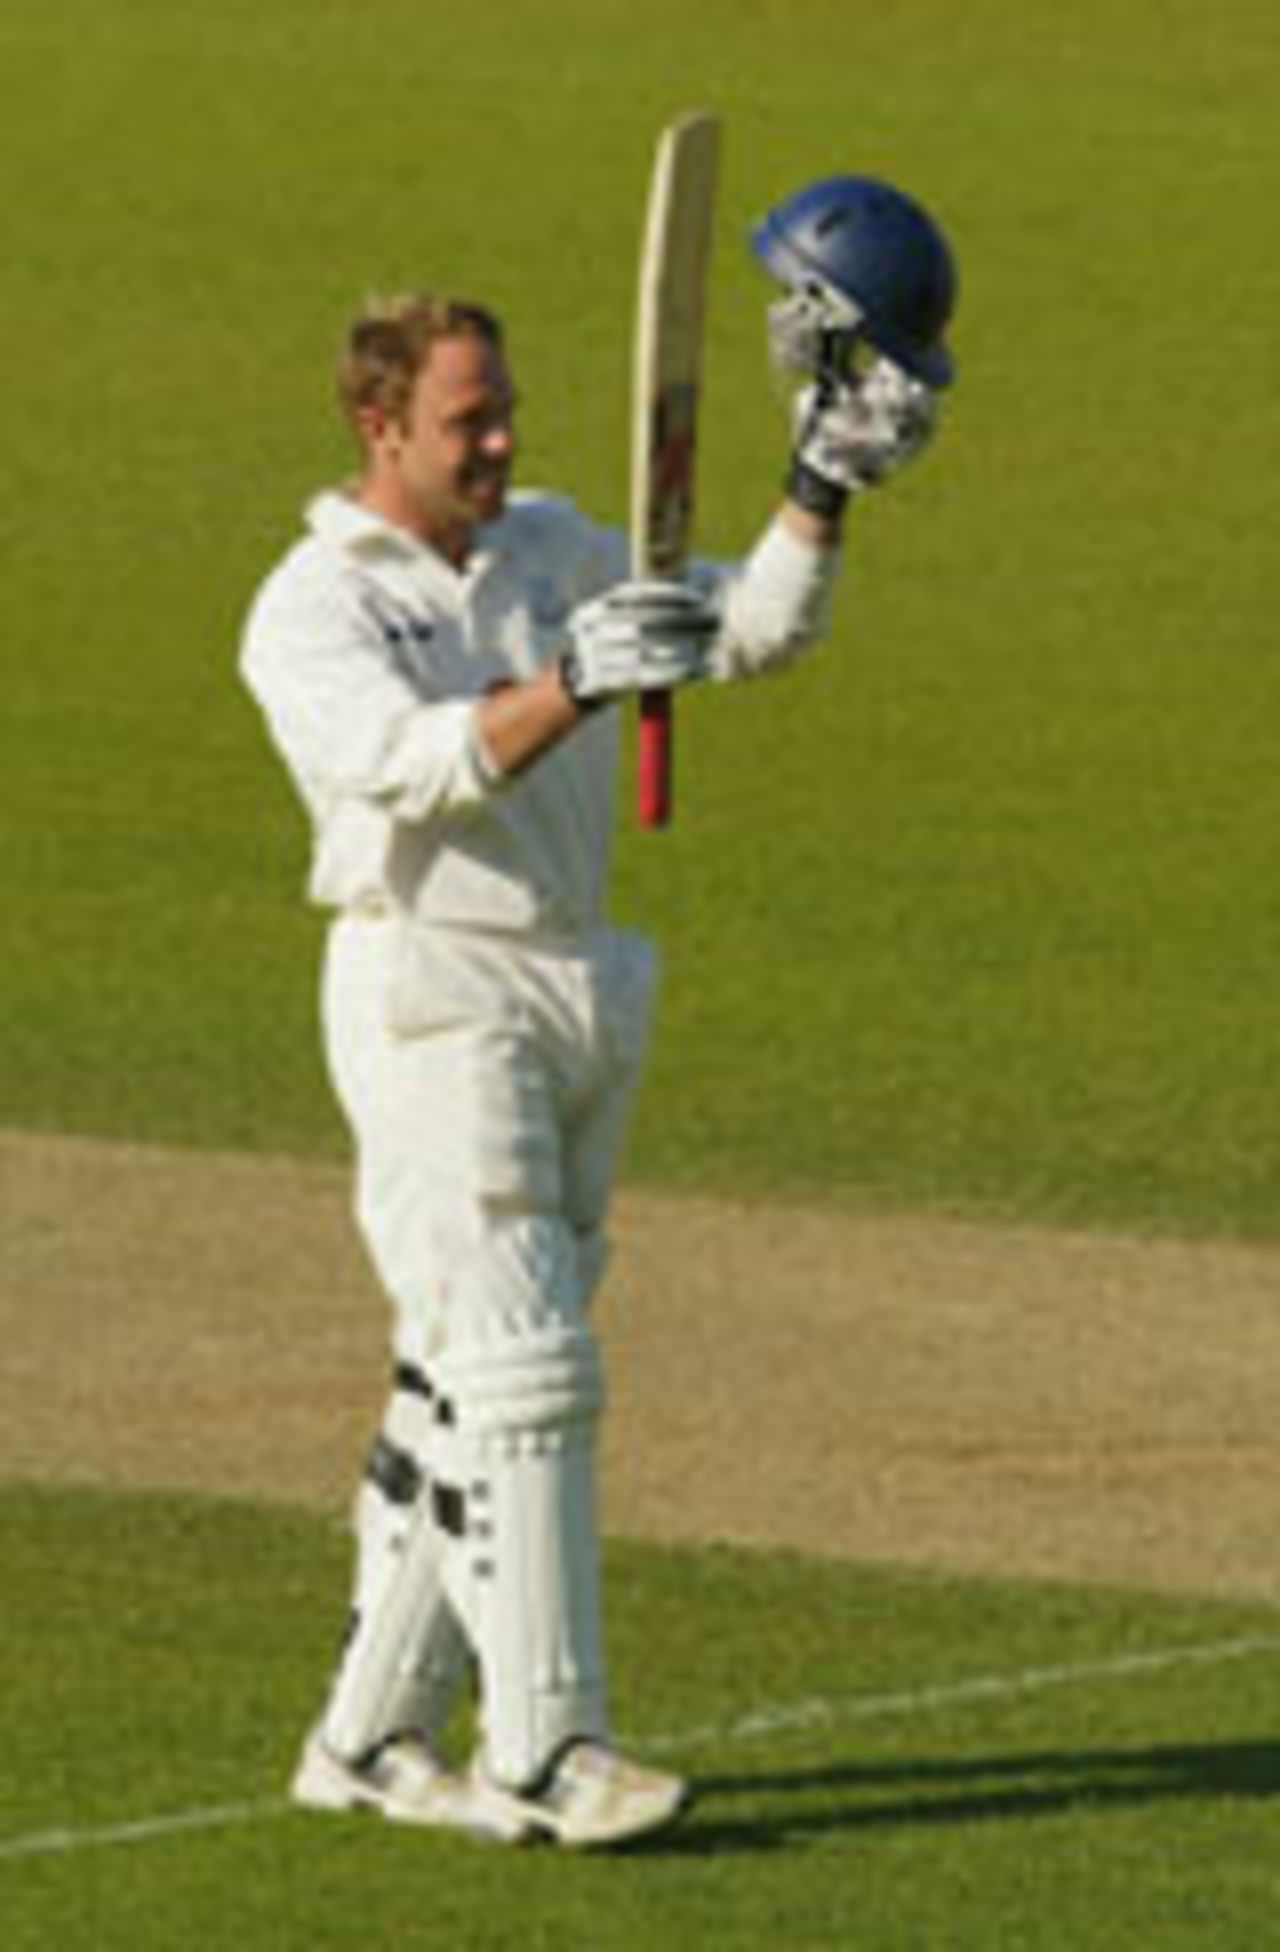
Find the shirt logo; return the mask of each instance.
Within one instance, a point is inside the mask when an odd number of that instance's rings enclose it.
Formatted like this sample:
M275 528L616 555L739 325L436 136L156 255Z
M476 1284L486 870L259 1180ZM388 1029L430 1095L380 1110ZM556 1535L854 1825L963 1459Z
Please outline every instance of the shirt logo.
M411 645L424 645L430 642L436 633L433 623L423 619L409 619L402 622L388 620L383 622L382 628L385 641L393 647L403 647Z

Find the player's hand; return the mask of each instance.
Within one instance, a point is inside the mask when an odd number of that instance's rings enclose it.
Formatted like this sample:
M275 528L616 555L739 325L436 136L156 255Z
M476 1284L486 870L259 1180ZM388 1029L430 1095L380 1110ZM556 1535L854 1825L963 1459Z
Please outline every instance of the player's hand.
M833 512L851 495L883 482L922 452L936 433L938 414L937 394L882 356L860 381L807 385L798 396L795 404L792 488L794 498L809 506L826 504L827 512Z
M720 628L719 610L714 598L686 583L653 579L624 582L579 607L569 616L570 646L560 661L561 680L569 696L584 710L636 692L670 690L709 676L710 654Z

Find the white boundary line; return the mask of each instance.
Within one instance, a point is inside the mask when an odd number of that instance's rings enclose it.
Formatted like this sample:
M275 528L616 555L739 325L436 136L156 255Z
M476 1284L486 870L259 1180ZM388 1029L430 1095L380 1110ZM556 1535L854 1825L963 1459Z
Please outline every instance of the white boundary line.
M644 1747L656 1750L684 1750L745 1742L827 1723L903 1717L982 1702L1007 1700L1083 1683L1128 1679L1183 1667L1204 1666L1280 1653L1280 1636L1250 1636L1196 1645L1120 1655L1089 1662L1038 1667L1003 1675L990 1675L876 1695L816 1699L762 1710L727 1725L706 1725L681 1732L645 1738Z
M681 1751L747 1742L833 1722L900 1718L979 1703L1009 1700L1076 1685L1130 1679L1190 1667L1204 1667L1280 1653L1280 1635L1244 1637L1195 1645L1125 1654L1083 1663L1052 1665L881 1694L809 1700L762 1710L728 1724L712 1724L644 1738L639 1745L650 1751ZM60 1828L0 1839L0 1862L153 1842L177 1835L262 1823L289 1813L294 1806L283 1797L240 1804L197 1808L94 1828Z
M259 1823L289 1812L293 1807L287 1799L279 1798L255 1803L199 1808L95 1828L47 1830L0 1840L0 1862L26 1857L66 1854L92 1848L104 1848L154 1841L185 1832L199 1832Z

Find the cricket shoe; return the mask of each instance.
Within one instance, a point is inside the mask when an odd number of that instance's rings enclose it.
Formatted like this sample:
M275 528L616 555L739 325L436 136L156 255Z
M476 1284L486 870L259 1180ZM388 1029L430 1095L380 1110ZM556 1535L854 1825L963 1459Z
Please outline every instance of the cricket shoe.
M480 1839L511 1844L532 1841L539 1833L523 1800L477 1775L458 1776L441 1765L421 1738L410 1734L392 1738L359 1764L343 1759L326 1745L318 1728L308 1738L291 1785L291 1799L304 1808L332 1811L374 1810L390 1821L463 1831Z
M690 1791L684 1779L639 1764L600 1742L580 1738L561 1751L543 1782L518 1794L518 1805L533 1826L562 1847L588 1849L624 1844L656 1831L671 1823L689 1803ZM471 1771L472 1781L486 1781L482 1762Z

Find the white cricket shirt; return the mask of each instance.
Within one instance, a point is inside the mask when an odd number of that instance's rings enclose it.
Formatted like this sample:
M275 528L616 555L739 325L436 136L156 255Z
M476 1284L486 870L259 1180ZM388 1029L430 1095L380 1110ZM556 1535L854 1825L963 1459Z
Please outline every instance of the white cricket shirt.
M494 769L477 732L477 701L496 686L530 677L565 650L570 610L628 574L623 535L591 521L565 499L518 492L460 570L410 534L333 490L320 495L307 511L307 532L269 576L252 604L240 665L308 810L314 834L309 891L316 903L339 910L394 908L425 922L528 934L577 935L601 921L613 820L620 713L610 708L592 715L516 779ZM700 565L724 590L726 626L717 653L721 676L747 675L787 660L818 639L825 622L834 555L808 548L775 521L743 567Z

